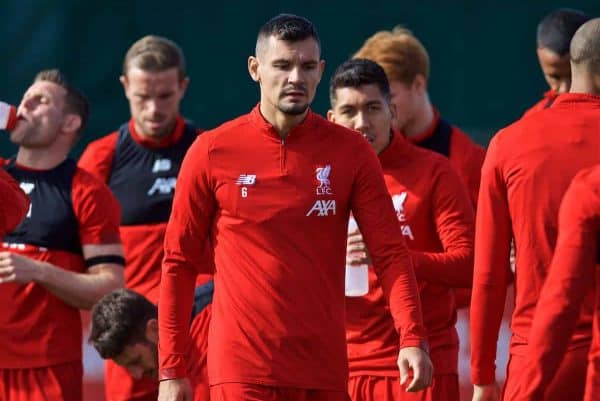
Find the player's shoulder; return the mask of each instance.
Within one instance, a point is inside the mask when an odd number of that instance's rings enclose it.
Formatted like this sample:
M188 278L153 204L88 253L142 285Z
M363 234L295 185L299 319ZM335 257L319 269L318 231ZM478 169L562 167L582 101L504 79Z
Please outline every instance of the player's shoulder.
M92 190L93 191L97 190L104 191L110 191L106 183L99 178L95 175L84 168L78 165L77 165L74 172L73 177L73 185L74 189Z
M597 197L600 196L600 164L597 164L591 167L583 169L576 174L571 183L571 188L581 193L588 193Z
M85 152L89 152L98 153L96 152L104 153L108 153L113 152L116 146L118 137L118 131L113 132L92 141L86 146Z
M455 125L451 125L452 131L452 141L462 152L467 151L484 155L485 153L485 148L476 142L467 134L459 127Z

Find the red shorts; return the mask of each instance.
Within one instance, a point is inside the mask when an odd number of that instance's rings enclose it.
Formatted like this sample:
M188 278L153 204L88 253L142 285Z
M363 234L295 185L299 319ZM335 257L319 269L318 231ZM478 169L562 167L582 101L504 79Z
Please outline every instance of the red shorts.
M158 384L157 380L146 377L137 380L132 377L125 368L118 365L111 360L106 360L105 369L105 392L107 401L156 401L158 397Z
M24 369L0 369L0 401L82 401L82 384L83 370L81 361L72 362L48 367Z
M347 393L343 391L314 390L294 388L266 386L253 384L239 383L227 383L210 386L210 395L211 401L349 401Z
M354 376L349 378L348 386L350 397L352 401L459 401L460 396L459 389L458 375L452 374L447 375L434 375L432 386L425 390L418 392L406 392L400 384L400 379L395 377L373 376Z
M566 352L564 357L550 384L546 390L544 401L560 401L564 400L575 401L580 401L583 399L586 375L589 348L583 347L578 349ZM524 357L511 354L507 369L507 378L503 392L503 401L511 401L517 399L520 374L523 370Z

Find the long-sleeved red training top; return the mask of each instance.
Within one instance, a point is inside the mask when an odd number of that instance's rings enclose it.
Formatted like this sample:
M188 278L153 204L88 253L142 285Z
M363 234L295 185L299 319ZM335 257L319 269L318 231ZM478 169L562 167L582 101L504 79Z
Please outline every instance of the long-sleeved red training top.
M15 229L18 224L25 218L30 204L28 197L20 188L18 183L6 172L0 168L0 236L2 237L7 233Z
M551 261L557 236L558 212L561 199L571 180L580 169L594 165L600 161L600 96L570 93L559 96L552 107L520 120L499 131L490 143L483 168L476 223L475 258L473 293L471 305L471 367L473 384L488 384L494 382L496 347L510 273L509 260L511 238L514 236L516 252L515 307L511 322L512 335L510 349L511 354L525 356L527 341L536 304ZM571 342L570 347L589 346L591 339L591 314L580 319L580 325Z
M237 382L289 387L345 391L348 374L344 320L344 286L347 225L351 210L356 219L370 251L384 291L388 297L396 327L401 333L400 346L426 346L416 281L407 248L402 236L377 158L367 142L354 132L334 124L311 112L282 139L274 127L263 118L257 106L253 111L200 136L188 151L179 176L172 213L167 228L159 307L159 354L161 379L185 376L185 349L195 274L212 268L204 244L209 240L214 250L215 286L208 346L208 368L210 385Z
M591 286L595 283L596 306L592 348L589 362L585 401L593 401L592 394L600 395L600 226L600 163L594 167L582 171L573 180L562 201L559 216L559 233L552 264L542 291L530 332L526 368L521 377L519 400L542 400L544 392L563 358L580 314L581 305Z
M522 117L525 117L535 113L541 110L547 109L547 108L551 107L554 102L558 96L558 93L551 89L544 93L542 99L525 111Z
M468 194L460 178L447 159L433 152L414 146L400 135L395 133L389 146L379 154L386 184L393 201L397 219L402 227L402 233L411 252L419 287L424 320L435 374L456 374L458 366L458 336L455 328L456 310L453 287L470 287L472 282L473 256L474 215ZM346 323L350 377L363 375L397 377L398 336L376 276L370 267L369 272L369 293L363 297L346 297Z

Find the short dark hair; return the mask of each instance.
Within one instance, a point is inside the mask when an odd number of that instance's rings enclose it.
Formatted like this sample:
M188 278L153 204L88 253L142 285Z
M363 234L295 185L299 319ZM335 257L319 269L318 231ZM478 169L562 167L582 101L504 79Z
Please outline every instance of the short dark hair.
M378 87L386 101L389 103L391 98L389 81L382 67L374 61L366 59L356 58L342 63L335 71L330 81L329 91L331 107L334 107L337 98L336 93L337 89L342 88L357 88L364 85L374 84Z
M148 35L135 42L127 51L123 64L123 71L122 73L125 77L131 67L136 67L144 71L151 72L161 72L173 68L177 68L180 80L186 78L186 61L182 50L176 43L164 37L153 35Z
M579 27L591 18L582 11L572 9L564 8L553 11L542 19L537 28L537 44L538 48L546 48L559 55L564 57L569 51L570 43L573 36Z
M103 359L111 359L122 353L126 347L134 344L147 342L146 335L146 327L149 320L158 318L158 308L143 296L131 290L125 289L117 289L101 298L94 306L92 310L92 324L91 331L88 341L98 352Z
M78 89L70 84L63 73L57 69L49 69L47 70L43 70L37 73L34 79L34 82L51 82L61 87L66 91L65 102L67 112L77 114L81 119L81 125L77 132L79 134L84 131L90 116L90 105L84 94Z
M268 21L261 27L258 33L255 50L257 55L260 51L259 47L263 41L274 35L277 39L292 43L304 40L308 38L313 38L317 43L320 49L320 39L314 24L306 18L291 14L279 14Z

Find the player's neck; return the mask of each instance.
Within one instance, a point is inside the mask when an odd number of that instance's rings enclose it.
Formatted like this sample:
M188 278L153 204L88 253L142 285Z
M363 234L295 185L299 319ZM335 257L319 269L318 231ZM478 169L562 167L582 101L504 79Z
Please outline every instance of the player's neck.
M35 170L49 170L57 166L64 161L67 156L68 152L62 151L58 151L53 148L28 148L20 147L17 154L16 161L18 165Z
M261 102L260 111L264 119L272 125L283 140L290 131L290 130L304 121L308 113L308 109L300 115L292 115L284 113L277 109L269 107L263 102Z
M569 92L572 93L584 93L599 96L600 94L600 77L591 75L593 76L580 77L574 78L571 84Z
M407 137L412 137L421 135L428 130L432 123L435 117L435 113L427 95L426 95L423 100L421 107L419 107L413 118L402 128L402 133Z

